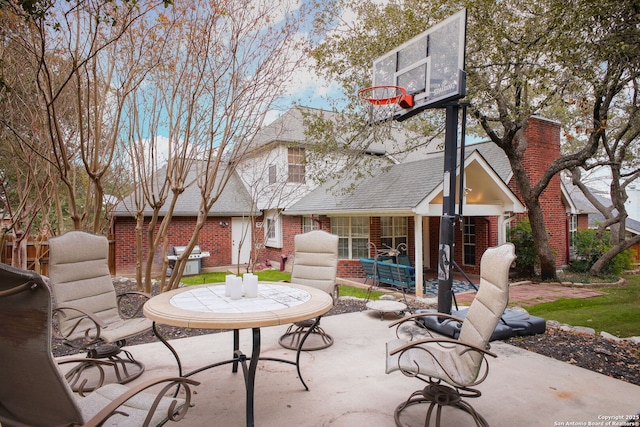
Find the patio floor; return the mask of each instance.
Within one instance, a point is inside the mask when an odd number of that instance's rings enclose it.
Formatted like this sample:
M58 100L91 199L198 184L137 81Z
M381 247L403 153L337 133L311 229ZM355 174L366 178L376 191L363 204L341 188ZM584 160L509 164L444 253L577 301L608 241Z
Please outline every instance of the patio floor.
M423 387L422 383L399 373L385 374L385 342L393 337L395 330L388 327L391 316L382 321L377 313L366 311L327 317L322 320L323 326L335 339L335 344L328 349L301 354L302 373L311 391L304 391L293 366L271 362L260 362L256 376L255 412L256 426L270 427L291 426L394 426L393 409L412 392ZM497 341L491 348L499 357L490 361L490 371L487 380L479 386L482 396L470 402L493 426L621 425L624 418L608 418L640 414L640 387L502 343ZM245 422L245 394L242 373L232 374L230 364L197 374L193 378L202 382L193 399L195 403L179 426L243 426ZM186 370L230 358L233 334L226 332L171 341L181 355ZM170 353L161 343L151 343L127 348L146 365L146 372L138 381L151 377L177 374L175 362ZM262 329L262 356L293 358L294 352L281 348L276 341L287 326ZM424 406L419 405L407 411L402 419L408 427L424 424ZM442 426L469 425L471 419L455 410L445 411ZM241 331L242 349L250 351L250 331Z

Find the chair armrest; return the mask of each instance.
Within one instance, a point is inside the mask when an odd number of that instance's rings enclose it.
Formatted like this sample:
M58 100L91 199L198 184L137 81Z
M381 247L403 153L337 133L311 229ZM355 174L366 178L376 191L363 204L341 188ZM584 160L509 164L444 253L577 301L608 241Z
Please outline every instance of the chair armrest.
M107 326L104 322L93 313L85 311L77 307L71 306L60 306L53 308L52 313L59 316L66 317L65 311L70 310L76 311L82 314L84 316L78 317L73 328L69 331L69 335L73 333L81 322L87 319L93 322L96 330L95 337L90 337L89 334L90 329L85 330L85 338L89 344L96 342L100 339L100 333L101 329ZM67 336L63 335L59 330L54 330L54 335L58 338L66 340Z
M117 295L117 302L119 315L124 318L128 319L136 317L141 311L144 304L147 300L151 298L151 295L147 293L138 291L128 291ZM122 309L121 303L124 297L135 297L137 296L144 298L141 303L134 307L133 313L125 313Z
M389 355L394 355L401 352L405 351L408 349L426 344L449 344L467 347L463 353L469 351L476 351L483 354L496 358L497 356L496 354L485 349L454 339L446 337L438 337L436 338L427 338L419 340L409 342L389 352Z
M181 386L185 388L185 402L178 412L174 414L177 401L174 399L168 410L168 419L172 421L177 421L183 418L191 404L191 390L190 386L199 386L199 382L191 379L179 377L164 377L143 382L125 392L100 411L90 420L84 425L87 427L96 427L101 425L117 411L119 407L134 396L153 386L163 383L168 383L156 394L156 398L153 404L149 409L147 417L143 425L144 427L148 426L151 419L160 401L168 390L176 386Z

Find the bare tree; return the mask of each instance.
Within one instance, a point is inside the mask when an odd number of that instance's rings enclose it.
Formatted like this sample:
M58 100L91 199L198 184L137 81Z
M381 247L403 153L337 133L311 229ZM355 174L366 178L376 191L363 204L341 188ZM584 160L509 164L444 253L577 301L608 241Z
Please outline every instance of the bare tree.
M41 118L36 129L12 127L16 137L24 141L32 141L32 132L48 143L29 147L52 165L52 181L61 184L59 196L64 199L58 212L57 227L59 231L65 230L65 217L71 218L72 228L103 232L107 227L104 202L108 189L104 187L114 176L111 168L120 134L121 117L125 98L140 81L140 76L118 68L118 41L132 24L162 2L107 2L96 0L80 0L71 2L39 3L37 14L12 3L6 8L22 21L28 30L10 34L11 41L22 48L26 61L34 66L25 69L22 78L37 83L30 104L41 109Z
M212 208L241 160L245 156L271 105L284 93L285 87L300 58L302 40L298 34L301 12L284 1L272 2L258 2L247 0L229 1L207 1L192 5L176 5L157 17L159 23L150 34L157 43L151 56L162 55L162 60L150 67L144 84L137 88L131 100L136 106L128 109L137 113L129 121L136 130L130 134L134 139L128 141L135 155L144 203L135 210L140 219L140 211L151 218L146 228L148 249L143 263L145 288L150 287L153 258L157 252L166 254L168 246L167 235L177 201L188 185L196 185L200 191L200 199L195 226L183 258L178 259L167 282L162 284L163 291L177 287L187 261L186 257L197 243L199 234ZM164 135L168 141L166 162L161 175L154 175L154 170L160 170L157 156L147 162L144 170L140 166L150 153L142 144L144 140L153 140L156 135ZM164 254L164 267L169 262Z

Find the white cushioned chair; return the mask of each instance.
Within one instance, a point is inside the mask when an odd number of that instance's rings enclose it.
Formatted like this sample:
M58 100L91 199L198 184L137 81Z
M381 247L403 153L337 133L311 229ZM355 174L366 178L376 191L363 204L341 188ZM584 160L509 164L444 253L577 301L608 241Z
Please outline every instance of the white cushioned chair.
M387 343L386 373L399 370L408 376L417 378L427 383L426 387L411 394L408 399L399 405L395 411L396 426L402 426L400 414L408 406L423 403L429 404L424 426L429 425L434 408L436 408L436 425L440 426L442 407L451 406L469 413L477 426L488 426L486 420L465 401L463 397L480 397L480 391L472 388L482 382L488 374L487 356L496 357L494 353L488 352L490 338L507 306L509 297L509 269L515 258L514 246L510 243L487 249L481 258L481 273L479 290L469 309L465 319L459 319L445 313L430 312L411 315L390 324L396 327L396 334L399 338ZM437 316L440 321L460 322L462 326L457 340L445 337L433 336L429 331L417 329L421 333L416 333L416 327L423 327L421 323L412 321L423 316Z
M291 278L291 283L299 284L316 288L324 291L331 295L335 303L339 294L336 281L338 258L338 236L321 230L314 230L303 234L299 234L294 237L294 257ZM293 323L284 334L280 337L279 342L285 348L297 350L302 339L310 329L310 334L304 345L303 350L310 351L326 348L333 344L333 338L322 329L316 319Z
M4 427L30 426L35 427L66 426L129 426L133 427L162 425L169 420L177 421L183 418L191 403L191 387L200 384L190 379L168 377L145 381L132 388L114 383L100 387L85 397L75 395L59 370L51 352L52 309L50 289L41 276L32 271L21 270L0 263L0 380L0 424ZM164 396L179 386L184 388L181 399ZM147 391L153 385L155 392ZM164 384L160 391L156 387Z
M149 296L139 292L131 292L121 295L116 295L108 264L109 243L106 237L95 235L81 231L71 231L49 240L49 275L54 303L54 334L66 344L87 352L90 358L102 358L112 364L117 383L123 384L136 378L144 372L144 366L133 358L129 352L121 349L126 343L126 339L151 330L152 322L144 317L124 317L119 308L120 298L141 298L140 308ZM77 391L86 369L93 368L96 364L80 364L66 374L73 389ZM89 391L94 387L89 384L84 384L85 390Z

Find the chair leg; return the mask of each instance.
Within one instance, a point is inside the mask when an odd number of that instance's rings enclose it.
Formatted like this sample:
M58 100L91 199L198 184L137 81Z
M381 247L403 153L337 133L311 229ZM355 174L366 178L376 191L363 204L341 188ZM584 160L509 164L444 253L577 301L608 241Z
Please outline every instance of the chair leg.
M473 419L477 427L490 427L485 418L481 415L468 403L463 400L459 391L451 387L441 384L437 384L431 383L421 390L416 391L410 395L408 399L399 405L394 412L394 419L397 427L404 426L400 420L400 413L406 408L413 405L425 403L429 404L425 419L424 427L428 427L431 422L434 409L436 410L435 426L440 427L442 408L448 406L459 409L469 414ZM472 392L463 396L474 397L480 396L480 391L469 389L464 390Z
M134 359L130 352L123 350L116 346L106 345L105 349L90 350L85 360L74 360L79 363L71 369L65 374L65 378L74 392L90 392L103 385L107 376L104 367L109 367L112 372L112 376L115 383L124 384L130 382L142 375L145 369L144 365L140 362ZM123 353L124 357L119 356Z
M286 332L279 338L279 344L283 347L292 350L298 350L301 341L308 329L311 326L305 323L291 324ZM318 325L315 326L310 333L310 337L306 340L302 349L304 351L314 351L330 347L333 343L333 338L328 334ZM319 338L321 342L313 346L313 342L310 339L312 335ZM317 343L318 339L315 340Z

